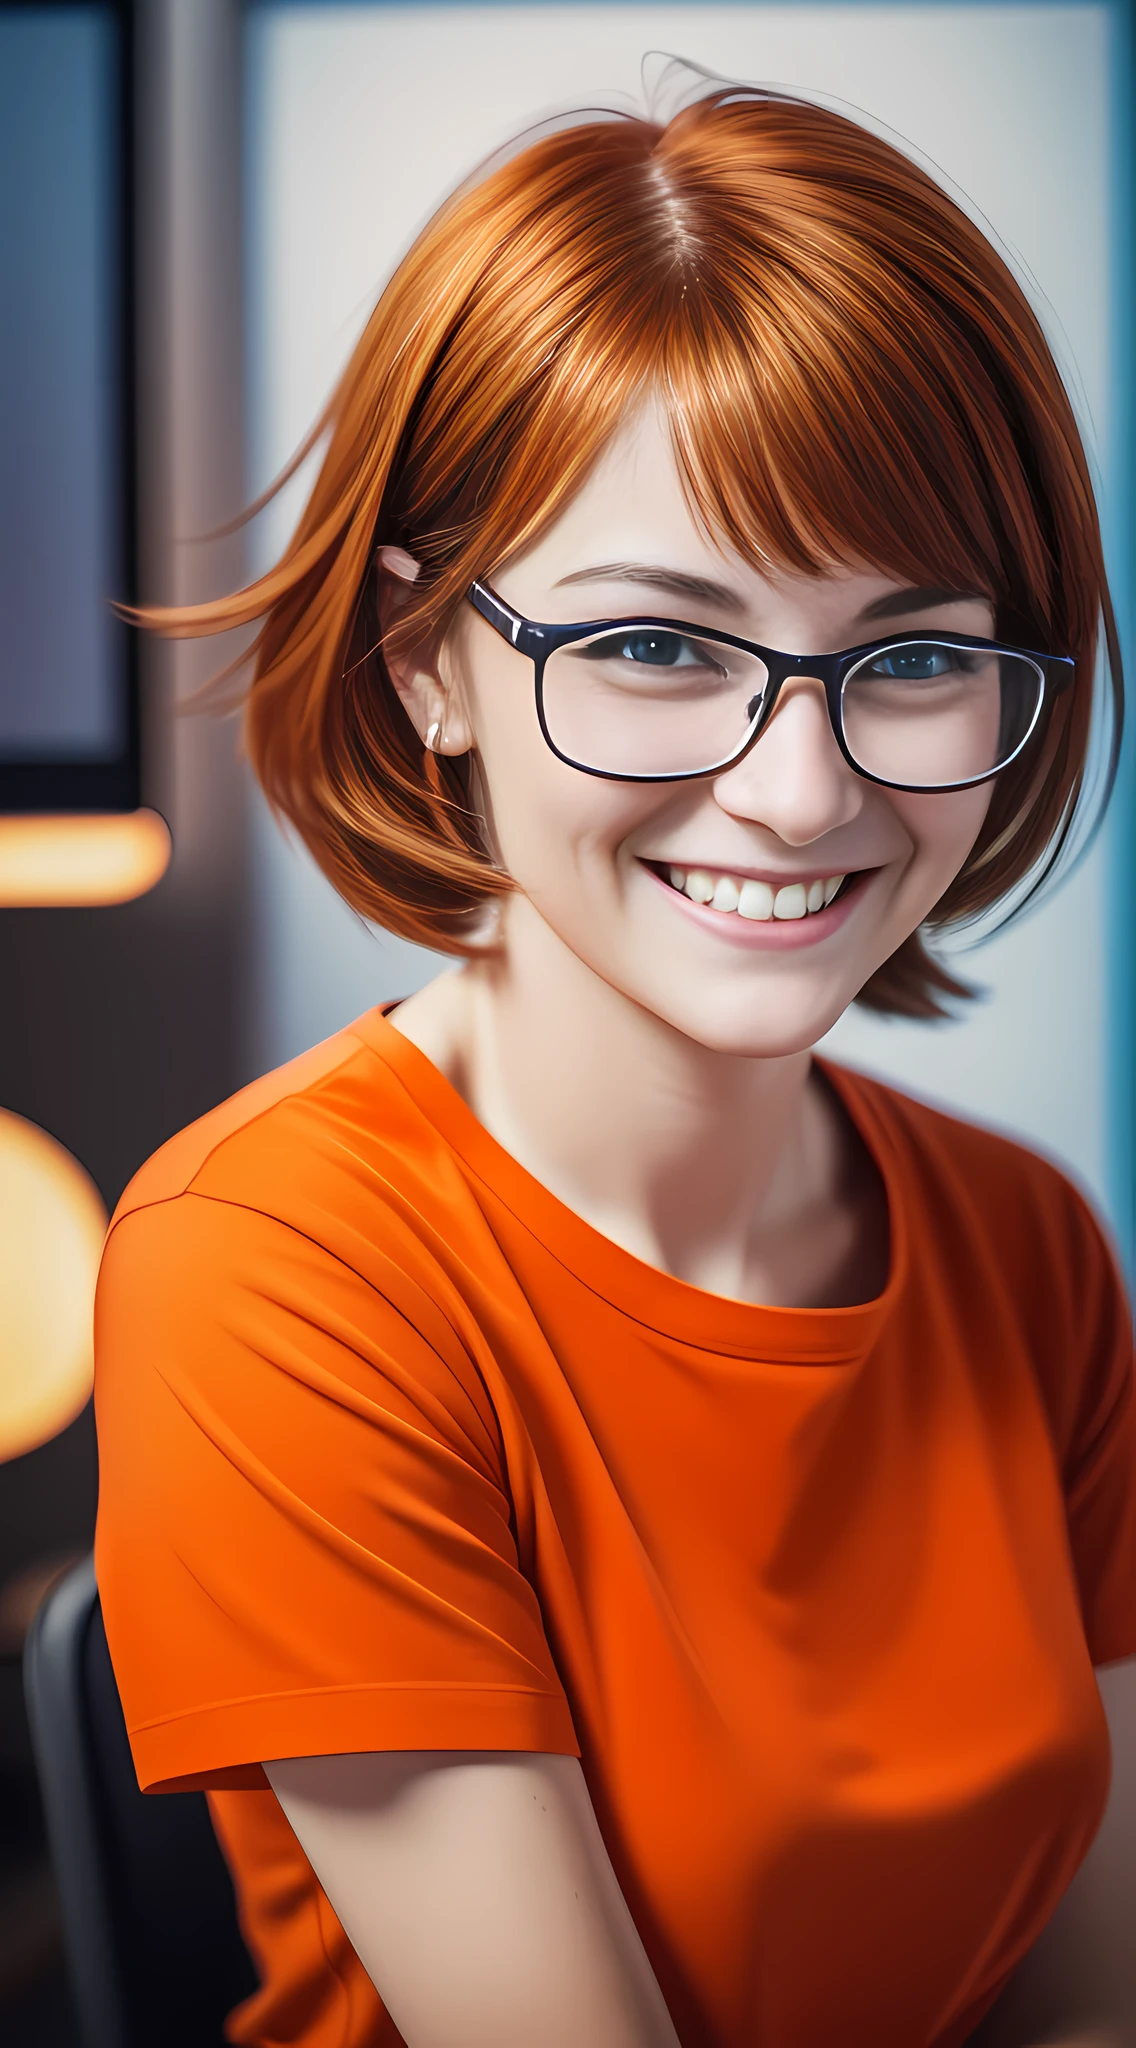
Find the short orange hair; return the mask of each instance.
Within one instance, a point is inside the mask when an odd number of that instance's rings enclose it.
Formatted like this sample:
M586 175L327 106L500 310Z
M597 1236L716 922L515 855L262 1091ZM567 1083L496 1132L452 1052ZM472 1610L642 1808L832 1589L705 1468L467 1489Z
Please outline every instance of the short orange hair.
M933 930L976 915L1050 868L1068 837L1084 786L1099 625L1104 620L1119 733L1120 668L1092 484L1074 414L1037 318L1005 263L951 198L893 146L836 113L786 95L733 87L712 91L669 120L589 119L542 136L440 207L384 290L321 424L328 449L302 520L279 564L244 591L206 606L144 616L166 632L201 633L259 621L246 712L247 749L270 802L296 829L340 894L363 916L417 942L463 954L485 902L512 886L488 853L469 796L468 761L428 755L394 694L379 644L375 552L384 543L411 551L423 569L397 627L400 641L441 638L469 587L531 541L579 488L633 401L654 390L669 412L679 463L697 512L749 560L805 572L864 563L896 576L987 592L1003 639L1076 658L1075 687L1049 704L1040 741L1000 777L977 845L928 921ZM918 932L871 978L860 999L881 1010L929 1017L964 989L932 958Z

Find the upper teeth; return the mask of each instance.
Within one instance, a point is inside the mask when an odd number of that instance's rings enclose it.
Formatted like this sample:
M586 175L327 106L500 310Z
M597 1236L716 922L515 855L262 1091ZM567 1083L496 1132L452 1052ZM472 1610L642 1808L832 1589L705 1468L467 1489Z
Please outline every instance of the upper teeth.
M723 912L736 912L744 918L761 921L800 919L825 907L832 901L845 879L843 874L784 885L776 890L766 881L740 878L699 868L686 869L670 865L668 872L671 885L693 901Z

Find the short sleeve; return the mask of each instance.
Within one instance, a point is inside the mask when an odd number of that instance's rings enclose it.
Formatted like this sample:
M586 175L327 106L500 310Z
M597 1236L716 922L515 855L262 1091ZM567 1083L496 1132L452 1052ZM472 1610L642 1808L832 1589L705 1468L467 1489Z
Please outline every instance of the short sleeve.
M96 1403L101 1471L96 1566L109 1642L140 1782L145 1788L262 1787L261 1761L281 1756L389 1749L526 1749L578 1754L569 1708L549 1651L536 1592L519 1568L496 1415L468 1348L421 1277L374 1251L365 1277L303 1232L256 1210L191 1192L128 1213L114 1226L104 1258L96 1311Z
M1131 1310L1120 1275L1091 1210L1068 1188L1062 1266L1069 1301L1060 1322L1063 1340L1058 1358L1050 1341L1052 1407L1059 1433L1069 1538L1088 1644L1094 1665L1136 1656L1136 1394ZM1062 1387L1054 1389L1059 1368Z

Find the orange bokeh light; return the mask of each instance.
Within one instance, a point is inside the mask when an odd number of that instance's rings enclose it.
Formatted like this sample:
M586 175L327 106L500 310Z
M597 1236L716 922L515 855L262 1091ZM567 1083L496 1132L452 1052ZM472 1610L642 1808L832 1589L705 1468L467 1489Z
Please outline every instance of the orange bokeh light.
M90 1177L65 1148L35 1125L11 1113L0 1110L0 1403L0 1460L22 1455L56 1434L78 1415L90 1395L93 1367L93 1307L96 1276L107 1224L105 1207Z
M143 809L134 812L44 815L9 815L0 817L0 907L50 907L107 905L127 901L148 892L161 878L169 863L171 844L166 822L154 811Z

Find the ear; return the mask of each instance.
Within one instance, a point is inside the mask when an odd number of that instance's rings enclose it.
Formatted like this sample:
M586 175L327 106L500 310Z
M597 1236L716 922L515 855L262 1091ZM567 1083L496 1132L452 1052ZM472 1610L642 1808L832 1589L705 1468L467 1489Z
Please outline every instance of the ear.
M380 570L406 584L411 584L418 579L421 569L421 564L405 550L392 546L380 546L376 553L376 561Z
M385 650L386 669L407 714L428 751L458 755L469 751L474 741L455 678L443 676L436 651L423 644L398 652ZM379 572L379 616L384 633L399 613L422 566L403 549L384 545L377 550L376 561Z

